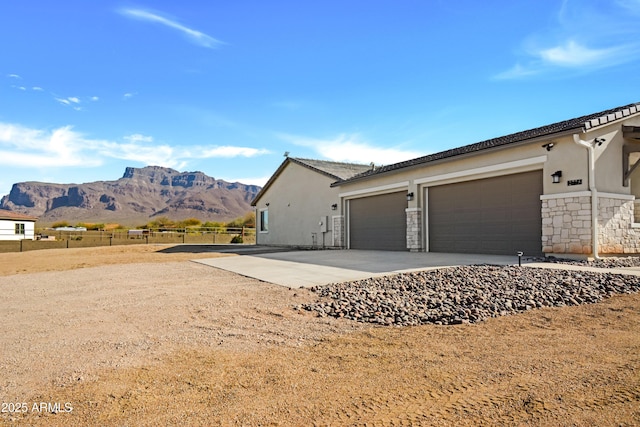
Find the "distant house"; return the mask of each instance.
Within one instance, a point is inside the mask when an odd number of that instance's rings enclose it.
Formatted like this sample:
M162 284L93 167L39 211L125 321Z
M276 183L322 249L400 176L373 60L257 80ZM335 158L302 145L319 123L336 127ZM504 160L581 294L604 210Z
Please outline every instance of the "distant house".
M35 223L38 218L27 215L6 210L0 210L0 240L6 241L11 240L13 241L27 239L33 240L35 237Z
M87 228L85 227L78 227L66 226L64 227L57 227L53 230L58 231L64 231L79 232L83 232L87 231Z
M317 236L318 242L342 248L467 253L546 255L583 257L622 254L640 254L640 152L640 102L471 144L403 162L372 168L345 177L325 170L321 161L286 159L252 203L256 208L259 228L257 243L309 246L311 235Z

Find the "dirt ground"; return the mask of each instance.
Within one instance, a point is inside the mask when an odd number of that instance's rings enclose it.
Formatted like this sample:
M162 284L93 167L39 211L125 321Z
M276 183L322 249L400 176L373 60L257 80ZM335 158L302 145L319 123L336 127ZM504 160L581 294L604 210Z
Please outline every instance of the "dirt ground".
M316 299L310 291L273 285L188 261L195 258L217 256L211 253L161 253L156 245L50 250L0 255L0 320L4 328L0 340L0 425L249 425L305 426L310 425L411 425L640 426L640 294L618 296L595 305L535 310L478 324L454 326L374 327L342 319L318 318L309 313L293 310L293 306Z

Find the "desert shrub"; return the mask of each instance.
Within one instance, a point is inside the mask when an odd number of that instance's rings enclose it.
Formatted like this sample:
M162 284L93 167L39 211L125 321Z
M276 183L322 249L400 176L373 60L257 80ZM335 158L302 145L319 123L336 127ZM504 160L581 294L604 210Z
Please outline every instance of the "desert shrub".
M68 227L71 225L66 221L57 221L51 225L51 228Z
M227 223L226 226L230 228L240 228L245 227L254 228L256 223L255 218L255 212L250 212L242 217L237 218Z
M203 226L201 227L208 228L219 228L224 227L224 224L220 222L215 222L207 221L201 225Z
M241 235L236 235L231 239L230 243L243 243L243 239Z
M180 227L197 227L201 225L201 221L199 219L195 218L189 218L182 221L177 225Z
M175 228L177 226L175 222L167 217L163 216L157 218L152 221L148 222L144 228L154 229L158 229Z

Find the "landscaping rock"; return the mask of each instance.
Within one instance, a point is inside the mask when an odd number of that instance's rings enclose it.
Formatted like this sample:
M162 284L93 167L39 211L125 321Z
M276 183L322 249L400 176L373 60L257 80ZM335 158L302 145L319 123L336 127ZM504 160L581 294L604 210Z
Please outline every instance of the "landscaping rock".
M617 294L638 292L640 288L640 277L611 274L511 266L476 265L406 273L310 288L322 298L318 302L301 305L304 310L315 311L320 316L330 316L383 325L407 326L425 324L436 324L441 325L475 323L489 318L522 312L536 308L568 306L598 302L604 298Z

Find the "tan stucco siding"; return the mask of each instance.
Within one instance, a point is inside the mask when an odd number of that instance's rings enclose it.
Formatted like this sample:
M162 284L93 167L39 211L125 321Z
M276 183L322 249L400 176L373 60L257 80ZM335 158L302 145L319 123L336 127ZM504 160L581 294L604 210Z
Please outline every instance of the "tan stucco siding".
M324 246L333 246L333 240L331 231L332 217L339 211L331 209L331 204L339 204L338 190L329 186L336 180L292 162L286 165L281 174L265 192L256 205L257 229L257 243L268 245L303 246L310 247L314 245L314 238L312 233L315 233L315 242L316 246L322 246L324 237ZM260 232L260 210L268 209L268 232ZM329 224L328 231L323 233L319 223L323 216L329 216Z
M609 127L606 127L598 133L589 134L589 138L603 138L605 141L602 145L596 148L596 181L598 191L619 194L632 194L631 187L625 187L623 184L623 173L622 168L624 143L630 143L623 138L622 125L633 126L640 126L640 117L627 119L624 123L617 123Z
M404 186L410 191L414 191L417 185L428 186L503 175L542 168L546 161L549 153L541 147L542 143L497 150L488 150L484 153L466 156L461 156L443 161L429 163L395 172L386 173L371 179L350 183L340 186L341 194L349 195L359 191L383 188L390 185ZM435 180L427 182L421 182L432 178ZM548 173L550 178L552 171Z

